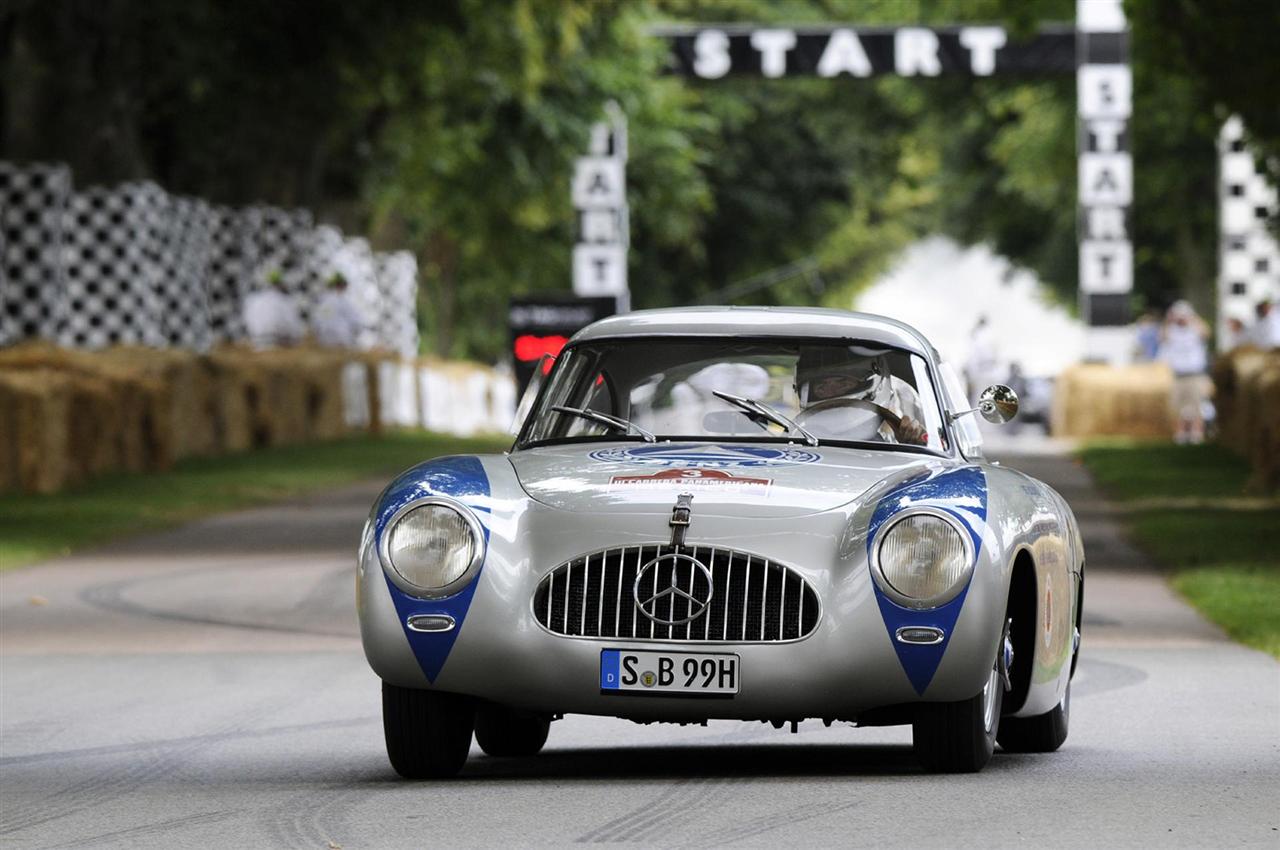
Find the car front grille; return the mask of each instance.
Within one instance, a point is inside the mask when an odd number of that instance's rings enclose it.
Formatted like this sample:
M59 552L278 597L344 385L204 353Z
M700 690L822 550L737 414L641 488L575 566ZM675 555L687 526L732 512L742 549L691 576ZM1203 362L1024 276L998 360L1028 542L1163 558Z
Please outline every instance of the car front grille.
M532 605L537 621L552 633L568 636L691 642L779 642L807 637L817 625L820 611L817 594L797 572L765 558L720 547L657 544L613 548L581 556L555 568L540 581ZM638 593L642 601L673 585L702 602L711 597L703 610L680 593L668 593L649 607L663 623L648 617L637 605L636 575L656 557L678 555L647 571ZM711 575L710 587L705 573L688 558L697 559Z

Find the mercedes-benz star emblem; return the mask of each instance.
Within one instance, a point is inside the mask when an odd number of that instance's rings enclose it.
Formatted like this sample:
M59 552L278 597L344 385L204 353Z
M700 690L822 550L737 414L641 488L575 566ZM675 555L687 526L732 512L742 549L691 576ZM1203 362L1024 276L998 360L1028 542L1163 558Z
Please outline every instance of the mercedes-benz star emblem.
M680 625L693 621L706 611L713 597L714 589L712 573L705 565L689 554L667 553L654 558L643 565L637 575L633 591L636 605L643 614L656 623L667 625ZM687 602L687 614L683 617L673 616L681 611L677 603L681 598ZM705 581L697 581L699 571Z

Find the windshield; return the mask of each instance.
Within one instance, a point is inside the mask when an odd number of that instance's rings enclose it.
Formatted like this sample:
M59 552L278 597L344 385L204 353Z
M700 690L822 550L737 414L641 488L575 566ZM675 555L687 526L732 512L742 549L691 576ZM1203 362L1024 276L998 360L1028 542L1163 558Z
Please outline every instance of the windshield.
M879 344L824 340L770 339L755 341L720 338L696 339L645 338L573 345L562 353L522 432L520 446L577 440L622 439L695 439L845 443L887 447L908 446L946 452L940 409L926 363L919 355ZM614 423L580 413L588 410L622 421Z

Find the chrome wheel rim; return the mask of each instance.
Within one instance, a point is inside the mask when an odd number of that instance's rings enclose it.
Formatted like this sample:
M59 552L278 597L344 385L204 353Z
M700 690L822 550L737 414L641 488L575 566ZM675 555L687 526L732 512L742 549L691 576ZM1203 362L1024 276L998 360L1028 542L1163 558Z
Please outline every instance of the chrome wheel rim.
M984 729L988 734L993 730L995 719L995 710L997 691L1002 685L998 668L993 668L982 691L983 704Z

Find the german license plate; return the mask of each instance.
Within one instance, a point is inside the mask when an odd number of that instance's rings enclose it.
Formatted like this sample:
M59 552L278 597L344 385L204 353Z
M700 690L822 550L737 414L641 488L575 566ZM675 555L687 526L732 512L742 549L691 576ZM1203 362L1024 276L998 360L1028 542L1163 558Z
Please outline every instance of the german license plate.
M601 652L600 680L602 693L638 693L707 696L729 696L739 692L739 658L736 654L678 653L606 649Z

